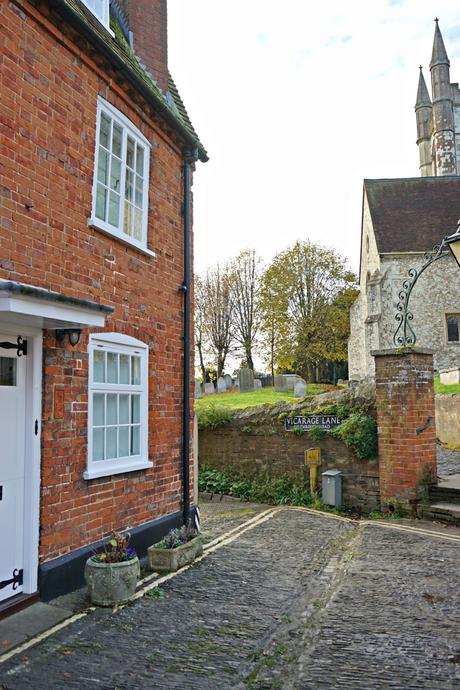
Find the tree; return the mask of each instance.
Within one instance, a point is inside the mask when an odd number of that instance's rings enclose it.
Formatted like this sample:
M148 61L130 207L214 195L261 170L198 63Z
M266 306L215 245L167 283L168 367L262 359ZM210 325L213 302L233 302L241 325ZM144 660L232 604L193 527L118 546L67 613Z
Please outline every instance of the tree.
M198 356L203 385L206 381L206 366L204 362L206 346L206 291L202 280L199 276L195 276L194 283L194 300L195 308L194 313L195 339L196 351Z
M243 350L247 367L254 371L253 350L261 322L261 313L259 308L260 290L261 258L257 256L255 250L244 250L231 262L230 273L233 307L233 329L235 341L240 345Z
M316 380L318 364L323 360L339 361L346 358L343 340L343 320L349 318L345 297L340 301L339 296L354 288L356 277L347 269L345 260L333 250L307 241L297 242L291 247L275 256L264 275L262 288L265 332L268 324L277 335L276 362L278 367L290 370L294 368L309 380ZM342 328L340 339L336 332L339 324Z
M225 361L231 347L233 339L232 323L234 306L231 284L231 275L228 267L222 267L218 264L214 269L208 269L204 277L201 281L202 312L203 323L202 338L205 338L215 358L217 369L217 376L220 377L224 371Z

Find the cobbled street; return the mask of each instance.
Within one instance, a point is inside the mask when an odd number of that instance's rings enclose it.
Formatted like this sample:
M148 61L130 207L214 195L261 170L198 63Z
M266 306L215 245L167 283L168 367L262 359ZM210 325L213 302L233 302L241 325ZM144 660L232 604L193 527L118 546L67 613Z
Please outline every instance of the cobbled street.
M211 538L243 525L195 565L163 583L154 593L116 611L98 609L0 665L0 687L6 690L46 690L99 688L104 690L197 689L269 690L277 688L302 690L327 689L362 690L413 689L448 690L460 687L460 531L436 525L435 531L417 532L396 523L360 523L289 508L272 508L236 503L204 505L203 523Z

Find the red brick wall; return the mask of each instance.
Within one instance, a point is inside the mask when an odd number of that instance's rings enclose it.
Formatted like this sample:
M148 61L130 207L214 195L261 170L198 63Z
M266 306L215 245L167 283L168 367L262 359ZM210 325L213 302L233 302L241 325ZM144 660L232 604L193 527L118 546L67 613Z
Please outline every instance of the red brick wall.
M133 33L134 50L145 65L163 91L167 91L168 81L167 29L167 0L124 0L124 7L128 15L130 28Z
M237 470L244 476L251 477L260 473L275 477L287 476L298 482L309 482L309 469L305 464L305 450L311 447L321 447L322 464L318 469L318 480L321 487L321 473L329 469L339 469L343 474L343 501L345 506L368 510L379 508L378 459L358 460L350 450L341 441L326 434L319 442L312 440L309 434L298 435L284 430L284 422L275 418L267 421L263 412L258 419L257 415L250 418L236 419L230 424L214 429L204 429L199 431L199 465L220 469L231 467Z
M380 485L382 503L405 502L418 497L420 493L420 483L427 479L433 481L436 477L436 452L435 405L433 383L433 358L431 354L414 351L409 351L402 354L395 352L388 354L379 354L375 357L376 369L376 395L379 444ZM432 417L429 426L424 430L417 434L417 430L425 426L428 417Z
M136 94L125 85L96 52L91 52L82 37L77 37L47 20L29 2L0 2L0 28L4 51L0 61L0 278L21 281L115 307L103 330L125 333L149 344L149 455L155 466L150 470L87 481L81 477L86 466L87 425L88 330L75 348L58 346L53 331L45 333L44 348L40 561L45 561L99 539L113 528L130 528L181 508L181 447L183 298L178 289L183 277L182 200L182 162L179 146ZM157 253L154 259L86 226L91 209L97 95L102 95L133 121L151 142L148 246Z

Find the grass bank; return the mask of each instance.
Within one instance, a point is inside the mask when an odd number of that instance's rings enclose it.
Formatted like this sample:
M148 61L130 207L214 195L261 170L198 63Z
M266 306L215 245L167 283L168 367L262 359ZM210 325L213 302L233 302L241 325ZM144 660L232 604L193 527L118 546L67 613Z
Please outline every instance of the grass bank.
M253 392L243 393L233 391L208 395L195 401L195 407L198 411L213 406L223 407L234 410L239 409L243 409L264 404L273 404L283 401L294 401L295 399L293 391L282 392L278 392L272 387L266 387ZM316 395L325 391L335 389L334 386L323 384L307 384L307 395Z
M439 393L440 394L460 394L460 384L455 384L449 385L441 384L439 376L434 376L434 386L435 394Z

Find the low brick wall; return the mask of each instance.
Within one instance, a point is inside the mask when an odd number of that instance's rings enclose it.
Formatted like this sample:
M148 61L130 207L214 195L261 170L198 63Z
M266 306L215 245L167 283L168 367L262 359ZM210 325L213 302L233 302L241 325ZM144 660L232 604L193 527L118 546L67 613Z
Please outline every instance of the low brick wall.
M313 441L308 433L302 435L284 431L284 422L275 415L270 415L266 408L259 408L260 411L246 411L242 417L233 419L232 423L213 430L203 429L199 431L199 465L219 469L230 466L249 477L259 473L265 473L274 477L286 476L299 481L309 481L309 469L304 465L305 451L311 447L321 447L322 464L319 468L319 482L321 486L321 473L329 469L338 469L343 472L343 505L369 511L379 507L378 459L360 460L340 441L327 434L318 442Z
M460 395L442 394L435 395L436 425L436 434L438 439L443 443L455 447L460 447Z

